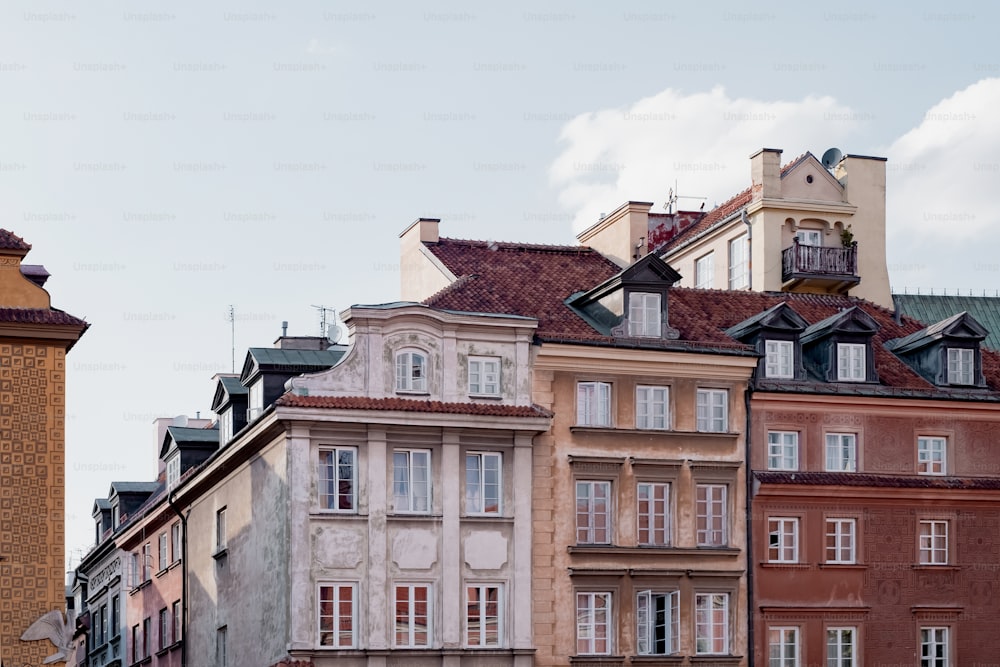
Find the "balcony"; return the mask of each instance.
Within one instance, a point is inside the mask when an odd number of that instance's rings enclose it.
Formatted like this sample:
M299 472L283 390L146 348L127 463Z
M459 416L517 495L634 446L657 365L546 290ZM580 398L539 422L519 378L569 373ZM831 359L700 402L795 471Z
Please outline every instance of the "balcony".
M784 249L782 253L782 282L784 291L809 291L818 289L825 292L842 293L861 282L857 272L857 242L852 242L849 246L829 247L802 245L796 239L791 247Z

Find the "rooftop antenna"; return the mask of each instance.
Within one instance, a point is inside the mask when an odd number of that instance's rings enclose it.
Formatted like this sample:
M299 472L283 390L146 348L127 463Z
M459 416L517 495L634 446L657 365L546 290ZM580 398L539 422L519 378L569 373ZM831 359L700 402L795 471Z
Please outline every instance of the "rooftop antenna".
M311 305L319 311L320 327L320 337L326 337L331 344L336 344L339 340L342 333L340 327L336 325L335 320L336 316L335 309L324 305ZM328 324L328 313L333 314L333 323Z
M702 201L701 210L703 210L708 197L700 196L684 196L676 194L677 190L677 182L675 178L675 183L674 187L670 188L668 192L668 198L664 204L664 208L668 214L672 214L674 212L673 208L679 199L693 199Z
M231 325L231 364L232 368L231 373L235 373L235 311L233 305L229 305L227 316L227 318Z
M833 147L825 151L821 159L822 165L828 170L832 171L843 158L843 153L837 147Z

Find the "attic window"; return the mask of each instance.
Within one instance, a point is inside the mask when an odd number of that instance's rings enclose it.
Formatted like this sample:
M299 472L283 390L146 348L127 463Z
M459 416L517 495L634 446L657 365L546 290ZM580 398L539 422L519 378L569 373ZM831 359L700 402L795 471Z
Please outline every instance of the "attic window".
M955 385L974 385L975 350L970 348L948 348L947 352L948 356L947 363L948 383Z
M861 382L866 381L866 345L861 344L837 343L838 381Z
M178 452L168 460L166 465L167 479L167 488L173 488L179 480L180 474L180 453Z
M426 358L422 353L411 351L397 353L396 360L396 392L425 392L427 387L426 380Z
M661 294L644 292L630 292L629 297L629 335L639 337L661 337Z

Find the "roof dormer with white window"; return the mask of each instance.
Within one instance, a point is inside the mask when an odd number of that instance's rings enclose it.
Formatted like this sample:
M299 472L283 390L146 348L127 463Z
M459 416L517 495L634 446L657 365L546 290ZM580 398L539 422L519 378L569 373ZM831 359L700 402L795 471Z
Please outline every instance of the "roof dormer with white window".
M979 322L966 312L962 312L908 336L888 342L886 346L924 378L938 386L961 388L984 388L986 384L982 369L980 345L989 333Z

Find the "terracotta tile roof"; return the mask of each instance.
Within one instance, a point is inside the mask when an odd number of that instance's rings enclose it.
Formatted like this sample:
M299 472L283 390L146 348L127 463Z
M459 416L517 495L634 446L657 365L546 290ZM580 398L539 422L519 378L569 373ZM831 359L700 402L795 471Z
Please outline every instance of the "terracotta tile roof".
M32 246L16 235L9 231L4 229L0 229L0 249L30 250Z
M539 406L516 406L492 403L448 403L437 401L398 398L394 397L377 399L368 397L302 396L290 393L286 393L276 401L276 405L288 407L341 409L413 412L425 412L506 417L551 417L552 413Z
M9 323L40 324L80 326L89 326L85 321L62 311L55 309L2 308L0 309L0 322Z
M894 488L961 489L974 490L1000 490L1000 478L956 477L917 475L910 476L856 473L812 472L753 472L754 476L763 484L814 485L833 485L863 487Z

